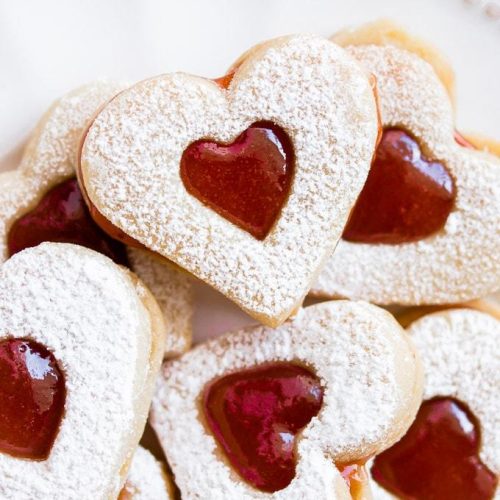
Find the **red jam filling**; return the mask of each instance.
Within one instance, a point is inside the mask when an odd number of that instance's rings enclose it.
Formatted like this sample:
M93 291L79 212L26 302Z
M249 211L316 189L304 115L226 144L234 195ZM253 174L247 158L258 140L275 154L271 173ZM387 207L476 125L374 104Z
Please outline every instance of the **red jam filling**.
M292 144L286 133L278 126L269 122L258 122L249 127L230 144L220 144L203 139L192 143L183 153L180 166L180 174L187 191L219 214L261 240L265 238L274 224L288 195L293 176L294 156Z
M248 483L265 492L273 492L286 488L294 478L296 465L295 446L296 435L317 415L322 405L323 391L319 379L306 368L291 363L277 362L238 372L220 378L211 383L205 388L203 396L203 407L208 425L233 467Z
M34 209L14 222L8 234L8 251L10 256L24 249L36 246L45 241L77 244L92 249L110 257L119 264L127 265L126 251L124 245L112 239L94 222L88 210L76 179L70 179L50 189Z
M404 500L449 500L466 499L483 500L492 499L497 485L497 477L481 461L478 455L480 443L480 429L479 422L467 407L459 401L446 397L438 397L426 401L422 404L415 420L405 436L392 447L376 457L371 472L374 479L384 488Z
M454 205L456 193L453 179L442 163L424 157L416 140L402 129L385 129L375 155L367 181L354 207L347 225L344 231L343 238L348 241L363 243L397 244L421 240L442 229Z
M25 339L8 339L0 342L0 451L16 457L37 460L43 460L48 458L63 416L66 393L64 377L53 354L39 343Z

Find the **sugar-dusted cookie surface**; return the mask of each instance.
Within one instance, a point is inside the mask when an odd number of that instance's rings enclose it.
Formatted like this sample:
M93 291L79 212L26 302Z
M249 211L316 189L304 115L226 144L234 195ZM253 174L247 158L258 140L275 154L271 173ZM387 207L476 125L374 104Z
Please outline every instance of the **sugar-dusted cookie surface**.
M432 65L434 70L444 85L453 102L455 95L455 77L454 72L447 58L431 44L425 40L410 33L401 26L389 19L380 19L373 22L367 23L359 27L349 28L343 29L332 36L332 40L336 43L344 47L351 46L364 46L368 45L387 46L392 46L412 52Z
M158 301L163 311L168 332L166 344L166 354L177 354L189 348L191 337L191 291L188 277L174 269L150 258L145 250L128 248L105 235L91 219L75 178L75 163L81 134L90 119L102 105L123 89L125 85L104 81L90 84L70 92L54 103L37 125L27 145L20 165L16 170L0 174L0 262L16 252L44 241L53 241L80 244L104 253L120 264L131 266L158 297Z
M114 229L177 263L224 294L253 316L269 325L278 325L297 309L323 261L333 250L354 201L366 178L378 131L376 106L372 88L366 74L344 50L322 38L296 35L265 42L252 52L236 70L226 89L212 81L180 73L160 76L137 84L113 99L98 115L90 126L81 150L79 173L93 209ZM246 203L255 203L255 199L263 200L249 216L261 213L268 204L275 208L265 230L257 236L234 222L235 214L221 205L232 202L234 212L245 212ZM281 163L278 181L259 180L269 166L269 155ZM224 151L232 155L237 168L247 176L235 188L236 176L223 162ZM205 166L198 167L196 181L202 179L202 187L195 189L192 174L197 156L205 157ZM255 197L238 205L238 201L250 188ZM265 148L267 160L258 159ZM262 198L262 190L268 190L271 194Z
M500 323L499 319L475 310L465 309L451 309L427 315L413 322L407 330L421 355L425 375L424 392L424 401L415 421L407 433L398 443L375 459L372 469L373 477L397 497L422 499L427 498L497 498L500 472L500 438L498 432L500 425L498 388L500 384L500 356L497 346L500 333ZM372 488L375 499L389 498L393 496L375 482Z
M375 157L374 168L352 212L350 221L333 257L328 261L313 289L313 294L327 297L340 296L367 300L381 304L397 303L406 305L441 304L463 302L495 292L500 284L500 232L500 161L490 154L459 145L454 138L453 112L444 88L429 64L415 55L391 46L352 46L349 50L376 78L384 133ZM377 241L377 233L369 234L372 240L346 240L351 224L361 212L357 209L367 203L365 195L372 197L371 211L356 228L362 232L367 226L380 220L401 220L401 229L412 231L426 225L437 223L432 230L418 238L393 244L385 241L386 233ZM391 167L386 157L393 161L396 156L406 167L413 161L416 168L403 176L400 185L391 184L401 170ZM416 199L407 205L402 198L399 213L398 205L390 207L391 213L386 212L387 205L403 191ZM421 187L426 179L413 184L407 178L422 176L417 170L421 167L431 181L427 192ZM384 167L393 172L385 177L385 188L383 177L377 178ZM433 220L435 206L441 210L437 219ZM371 180L380 184L375 191Z
M338 301L316 305L301 310L296 317L274 330L268 327L253 327L226 335L198 346L178 359L164 364L163 375L158 381L150 418L171 466L183 498L287 498L350 498L348 486L333 463L343 470L347 464L360 463L396 442L410 424L420 403L422 382L419 362L408 337L388 312L365 303ZM239 470L235 468L239 446L246 447L247 435L261 438L258 454L266 455L267 445L281 456L294 449L291 475L276 492L266 483L258 488L246 482L241 474L253 479L266 472L255 468L250 457ZM225 406L241 416L222 424L223 409L206 402L220 399L220 384L239 376L244 377L240 384L229 381L228 395L234 388L233 397ZM260 415L253 431L233 439L224 434L232 425L254 419ZM315 405L315 410L297 430L291 422ZM272 421L284 407L287 423ZM297 391L301 384L306 388L303 402ZM214 432L218 422L226 441ZM268 386L259 387L259 381L268 377ZM268 481L276 481L271 472ZM284 468L281 457L276 460ZM226 445L233 449L230 456ZM264 375L270 369L274 375ZM275 429L267 435L265 429ZM295 371L298 376L289 377Z
M150 452L140 446L135 451L128 473L127 480L117 500L174 500L173 488L171 480L168 476L164 466L154 458Z
M2 374L0 385L0 498L16 500L31 500L35 498L68 499L115 499L125 482L128 466L145 424L155 378L162 359L165 329L159 307L150 293L136 277L101 254L76 245L44 243L13 256L0 267L0 363Z

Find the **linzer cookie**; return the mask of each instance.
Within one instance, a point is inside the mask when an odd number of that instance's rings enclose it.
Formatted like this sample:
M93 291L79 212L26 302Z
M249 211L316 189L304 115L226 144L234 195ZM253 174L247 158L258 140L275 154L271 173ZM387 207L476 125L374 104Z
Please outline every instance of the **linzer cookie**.
M384 130L366 183L353 209L339 245L313 287L313 294L328 297L339 296L364 299L381 304L398 303L408 305L457 303L470 300L497 291L500 281L500 234L497 229L500 223L500 162L495 157L456 140L452 109L446 91L430 65L415 55L391 46L351 46L349 50L376 78Z
M375 499L396 498L421 500L433 498L488 500L498 497L498 480L500 472L500 425L498 388L500 384L500 357L498 346L500 335L500 320L481 312L464 309L454 309L427 315L411 324L408 330L421 355L425 372L424 399L414 422L404 437L392 447L375 458L370 472L376 483L372 486Z
M117 500L174 500L174 492L171 480L168 476L164 466L154 458L152 454L142 447L138 447L133 457L128 473L127 480Z
M127 469L144 426L156 376L162 359L165 329L160 309L150 293L134 275L101 254L76 245L44 243L12 256L0 269L0 498L8 500L31 500L35 498L62 500L88 498L103 500L117 497L126 479Z
M158 382L150 418L171 466L183 498L237 499L258 498L351 498L350 487L354 495L366 493L361 466L370 457L389 447L401 437L409 426L421 401L422 378L419 363L409 338L389 313L366 303L336 301L309 307L275 330L267 327L251 327L199 345L178 359L164 364L163 375Z
M280 324L298 308L323 262L333 251L354 202L366 179L378 132L376 103L369 79L357 63L342 49L327 40L312 36L289 36L267 42L252 50L230 76L214 81L179 73L160 76L142 82L121 93L105 106L90 125L81 147L79 178L85 188L94 218L111 234L126 241L135 241L173 261L220 291L257 319L271 326Z
M189 279L170 265L150 256L146 250L129 248L111 238L94 223L86 206L76 179L75 164L80 137L86 125L98 108L122 89L123 85L107 82L96 82L69 93L55 103L39 122L28 144L18 170L0 174L0 262L26 248L33 247L44 241L72 243L90 248L110 257L117 263L131 267L155 294L164 314L167 329L166 354L180 353L189 347L191 335L191 296Z

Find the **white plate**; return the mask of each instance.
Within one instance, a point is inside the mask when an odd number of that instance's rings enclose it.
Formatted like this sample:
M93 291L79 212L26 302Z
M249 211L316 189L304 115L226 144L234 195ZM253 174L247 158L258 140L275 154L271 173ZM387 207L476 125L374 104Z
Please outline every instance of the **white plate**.
M314 32L327 35L346 25L356 25L382 17L389 17L432 42L450 58L457 75L458 130L479 132L500 140L500 0L270 0L88 0L84 3L77 0L58 0L11 2L0 0L0 170L14 167L18 161L21 143L51 101L74 87L103 76L134 80L173 70L181 70L211 77L222 75L230 63L243 51L260 40L291 32ZM221 296L203 286L196 286L195 338L199 340L252 321Z

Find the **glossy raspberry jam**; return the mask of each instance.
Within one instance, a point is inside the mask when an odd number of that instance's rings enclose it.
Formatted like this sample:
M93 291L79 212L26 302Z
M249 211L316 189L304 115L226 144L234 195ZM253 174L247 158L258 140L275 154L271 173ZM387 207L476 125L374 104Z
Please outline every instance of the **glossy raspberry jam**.
M248 483L265 492L279 491L289 485L295 475L296 458L295 447L296 436L322 408L323 392L319 379L306 368L290 363L276 362L241 371L224 376L210 383L205 389L203 395L203 408L208 425L232 466Z
M33 210L16 220L10 229L8 236L8 251L10 256L26 248L32 247L46 241L78 244L97 251L111 258L119 264L127 265L126 251L124 245L110 238L92 219L86 205L76 179L70 179L49 190Z
M435 233L443 228L455 202L456 192L453 179L444 165L438 161L427 159L421 152L418 142L404 130L392 128L384 131L375 155L367 181L353 209L343 235L344 239L351 242L368 243L397 244L421 240Z
M265 238L274 224L287 198L293 177L294 163L293 147L286 133L278 126L269 122L258 122L249 127L230 144L220 144L205 139L194 142L183 153L180 166L181 177L188 192L210 207L219 214L261 240Z
M39 343L25 339L5 339L0 342L0 451L16 457L37 460L43 460L48 457L58 432L64 409L66 394L64 377L53 354Z
M481 440L479 423L470 410L462 403L454 399L445 397L438 397L426 401L422 404L414 422L404 437L391 448L376 457L371 472L374 479L384 488L404 500L457 500L462 499L485 500L492 499L497 485L497 478L480 459L478 454Z

